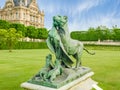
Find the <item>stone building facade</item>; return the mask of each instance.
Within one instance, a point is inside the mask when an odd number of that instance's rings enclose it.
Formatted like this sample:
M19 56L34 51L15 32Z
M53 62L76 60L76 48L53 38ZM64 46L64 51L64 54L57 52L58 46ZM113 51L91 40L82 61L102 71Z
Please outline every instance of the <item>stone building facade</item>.
M41 11L38 6L37 3L37 1L35 0L6 0L5 6L1 9L0 10L0 19L9 21L13 23L20 23L25 25L26 26L35 26L37 28L43 28L44 26L44 11Z

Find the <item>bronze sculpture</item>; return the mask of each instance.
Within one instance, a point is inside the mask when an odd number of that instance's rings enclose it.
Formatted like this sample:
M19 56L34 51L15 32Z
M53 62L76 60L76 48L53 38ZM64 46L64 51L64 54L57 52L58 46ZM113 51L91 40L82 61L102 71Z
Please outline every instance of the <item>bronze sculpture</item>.
M39 73L34 76L29 82L36 83L41 85L45 85L42 83L45 83L47 87L48 86L55 87L59 87L75 79L80 77L80 76L85 74L86 73L91 71L91 69L84 67L81 66L81 56L83 52L83 50L87 51L89 54L93 55L96 53L91 53L86 49L84 47L83 43L79 41L71 39L68 29L68 28L67 24L68 20L66 16L54 16L53 19L53 25L50 31L49 32L47 40L46 40L48 48L53 52L56 58L54 64L52 61L52 57L50 53L46 58L46 65L41 69ZM75 68L73 65L74 64L73 61L70 56L73 56L75 58L76 62ZM61 80L61 84L56 84L56 82L60 81L60 77L62 79L63 77L63 81L62 82Z

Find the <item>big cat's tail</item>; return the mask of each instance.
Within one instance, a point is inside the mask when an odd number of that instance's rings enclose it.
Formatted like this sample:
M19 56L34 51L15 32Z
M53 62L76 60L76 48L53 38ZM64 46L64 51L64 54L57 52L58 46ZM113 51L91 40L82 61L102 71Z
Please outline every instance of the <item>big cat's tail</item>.
M90 52L85 48L84 49L88 54L95 55L95 52L92 53Z

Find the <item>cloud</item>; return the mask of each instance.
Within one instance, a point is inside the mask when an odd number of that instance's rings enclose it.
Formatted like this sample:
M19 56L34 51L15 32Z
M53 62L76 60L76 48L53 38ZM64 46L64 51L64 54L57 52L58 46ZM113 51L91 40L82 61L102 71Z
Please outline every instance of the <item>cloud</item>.
M78 7L73 14L73 16L74 16L72 21L69 22L69 27L70 31L83 30L88 30L89 27L93 27L97 28L96 27L101 25L106 26L109 28L112 28L112 26L117 25L119 28L120 26L120 15L119 11L120 12L119 8L120 4L120 2L118 3L113 1L112 3L111 0L109 0L110 7L109 5L109 7L105 6L109 3L107 1L105 2L101 0L100 2L100 0L96 0L96 1L97 2L93 3L90 2L91 0L89 0L89 2L87 2L79 3L79 7L77 6ZM96 10L94 9L97 8ZM91 1L95 1L93 0Z
M77 7L77 11L80 13L84 11L86 11L100 4L100 0L87 0L86 2L80 3L79 3Z
M112 28L112 26L117 25L119 28L120 26L120 22L119 24L120 20L120 17L119 19L120 15L117 17L115 16L119 14L118 13L117 9L114 9L109 12L105 13L94 13L94 14L87 17L86 16L82 18L81 17L79 18L73 18L75 19L71 22L69 22L69 27L70 31L83 30L88 30L89 27L94 27L95 28L101 25L105 26L109 28Z
M76 31L80 30L80 22L74 20L73 22L69 22L68 25L70 32L72 31Z
M57 1L59 0L54 0L54 2L52 2L52 0L49 1L45 0L44 1L44 2L41 0L38 2L40 5L40 7L44 9L46 13L53 14L58 13L63 14L64 13L68 15L73 15L73 16L79 13L81 13L85 11L87 11L92 8L95 7L100 4L102 0L84 0L86 1L78 0L74 1L70 0L69 3L68 2L68 0L64 1L65 0ZM70 2L70 1L71 1L73 2L71 2Z
M2 0L0 3L0 8L3 8L5 3L6 2Z
M120 0L37 0L38 4L40 8L40 9L45 11L45 27L50 28L51 28L52 24L52 17L55 15L59 15L57 14L63 15L67 15L69 18L69 28L71 31L74 30L85 30L89 28L90 27L95 27L99 25L105 25L109 27L111 27L113 25L118 24L119 27L120 25L119 23L120 19L120 8L119 10L120 4ZM5 0L2 0L0 4L0 6L3 6L5 2ZM101 6L103 7L100 7Z
M80 15L85 12L89 11L91 9L96 7L101 4L103 0L84 0L86 1L78 2L76 6L75 4L73 8L71 9L73 10L67 11L73 14L72 15L72 16L79 15Z
M46 6L49 8L46 8L45 12L49 13L50 14L54 13L55 12L54 7L53 5L48 5L50 6Z
M119 8L120 4L120 0L38 0L38 4L40 8L40 9L45 11L45 27L49 29L52 27L52 17L55 15L67 15L69 19L69 21L68 23L70 31L77 30L86 30L90 27L96 27L100 25L104 25L108 27L113 27L111 26L116 25L120 26L119 21L120 23L120 10ZM2 1L0 4L1 5L3 5L4 2Z

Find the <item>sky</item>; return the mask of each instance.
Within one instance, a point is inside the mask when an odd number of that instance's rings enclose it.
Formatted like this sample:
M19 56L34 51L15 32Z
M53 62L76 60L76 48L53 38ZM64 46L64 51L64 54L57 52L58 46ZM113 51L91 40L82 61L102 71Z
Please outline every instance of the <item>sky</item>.
M40 10L44 10L45 14L45 26L48 30L49 29L52 27L52 17L56 15L68 16L68 22L69 30L72 31L79 31L88 30L89 27L93 27L96 28L96 27L101 25L106 26L109 28L112 28L112 26L117 25L119 28L120 26L120 0L37 0L37 3L40 9ZM3 7L6 0L0 0L0 6Z

